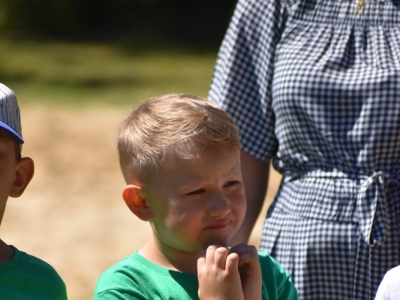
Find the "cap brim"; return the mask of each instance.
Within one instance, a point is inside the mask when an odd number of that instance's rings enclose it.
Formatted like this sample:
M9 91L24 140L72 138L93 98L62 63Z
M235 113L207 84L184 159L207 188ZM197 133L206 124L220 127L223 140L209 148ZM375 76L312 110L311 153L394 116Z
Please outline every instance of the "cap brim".
M0 127L8 132L16 139L19 144L23 144L24 142L23 138L12 128L6 124L0 121Z

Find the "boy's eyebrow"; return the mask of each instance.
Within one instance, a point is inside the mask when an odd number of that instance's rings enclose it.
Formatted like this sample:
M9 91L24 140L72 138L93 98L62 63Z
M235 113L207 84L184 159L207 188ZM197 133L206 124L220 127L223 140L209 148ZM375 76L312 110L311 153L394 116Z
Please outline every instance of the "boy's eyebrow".
M184 190L189 189L193 186L200 183L204 183L205 176L199 176L197 177L191 178L190 180L185 182L185 184L180 187L180 190ZM213 181L211 180L205 180L208 181Z
M181 186L181 188L179 189L183 190L187 189L199 182L207 182L207 181L211 182L213 181L210 177L210 175L201 176L199 175L194 175L189 177L192 178L188 180L185 185ZM225 172L224 171L224 176L228 176L227 177L231 175L236 174L236 168L237 166L235 165ZM240 164L238 167L240 168Z

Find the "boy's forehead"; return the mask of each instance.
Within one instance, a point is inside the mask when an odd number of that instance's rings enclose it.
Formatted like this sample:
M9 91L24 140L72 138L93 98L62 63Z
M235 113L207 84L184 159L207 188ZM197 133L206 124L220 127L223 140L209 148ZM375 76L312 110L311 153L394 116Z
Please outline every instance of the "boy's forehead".
M208 149L201 151L199 151L197 155L193 155L193 157L187 158L183 158L178 155L174 154L170 155L166 160L164 164L164 170L173 171L180 168L184 164L189 166L206 160L210 160L218 161L226 159L230 159L236 162L236 157L240 164L240 151L233 151L232 149L222 148L216 149ZM196 173L196 169L192 169L193 173ZM232 170L234 167L232 164Z

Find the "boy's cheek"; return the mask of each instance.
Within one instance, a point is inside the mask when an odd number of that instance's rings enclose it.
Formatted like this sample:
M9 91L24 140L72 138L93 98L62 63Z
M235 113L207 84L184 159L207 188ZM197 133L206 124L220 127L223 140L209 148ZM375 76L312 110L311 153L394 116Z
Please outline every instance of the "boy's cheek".
M247 208L247 203L245 198L240 201L239 205L237 205L237 214L240 218L241 222L243 222L246 212Z

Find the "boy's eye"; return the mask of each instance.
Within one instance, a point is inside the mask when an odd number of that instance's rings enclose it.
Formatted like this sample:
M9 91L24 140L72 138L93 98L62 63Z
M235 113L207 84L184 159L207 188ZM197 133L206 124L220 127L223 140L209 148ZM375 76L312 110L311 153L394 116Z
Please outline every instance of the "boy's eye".
M239 183L236 181L230 181L226 183L225 182L224 187L228 187L233 186Z
M202 189L198 189L198 190L193 191L186 194L187 195L197 195L202 193L206 190Z

